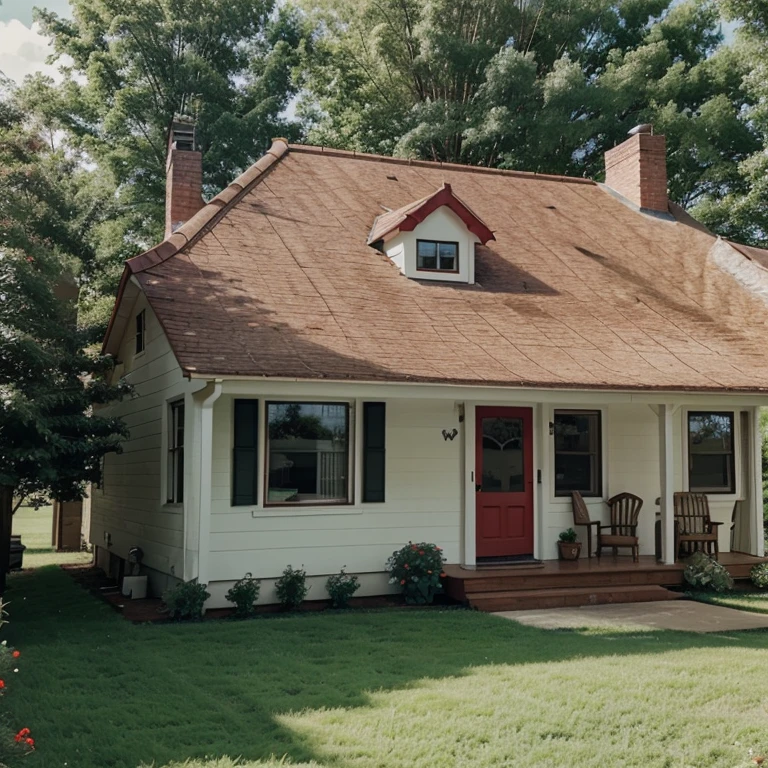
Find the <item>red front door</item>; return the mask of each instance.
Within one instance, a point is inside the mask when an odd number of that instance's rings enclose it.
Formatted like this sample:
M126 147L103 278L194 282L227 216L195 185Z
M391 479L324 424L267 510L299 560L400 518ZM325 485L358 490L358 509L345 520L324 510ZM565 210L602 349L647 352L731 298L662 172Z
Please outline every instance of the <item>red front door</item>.
M476 545L478 557L497 557L533 554L533 475L532 408L476 407Z

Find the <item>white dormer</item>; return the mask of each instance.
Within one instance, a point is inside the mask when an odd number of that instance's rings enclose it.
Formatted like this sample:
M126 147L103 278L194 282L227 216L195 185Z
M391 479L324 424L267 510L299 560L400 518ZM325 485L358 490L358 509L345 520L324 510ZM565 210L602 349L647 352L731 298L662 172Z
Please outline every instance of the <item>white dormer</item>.
M368 239L368 244L385 253L407 278L422 280L435 280L471 284L475 283L475 245L495 239L489 228L453 192L449 184L445 184L432 195L377 217Z

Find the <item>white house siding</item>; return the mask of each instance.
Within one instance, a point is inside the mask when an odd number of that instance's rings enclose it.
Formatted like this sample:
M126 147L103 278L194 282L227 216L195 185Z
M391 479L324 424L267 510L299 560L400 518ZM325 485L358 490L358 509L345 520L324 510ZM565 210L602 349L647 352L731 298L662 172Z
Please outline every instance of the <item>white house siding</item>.
M386 502L360 504L358 483L356 502L348 507L231 507L231 474L233 397L225 394L215 403L209 579L213 605L224 604L222 597L231 582L249 572L263 580L262 601L274 602L272 583L287 565L304 566L313 579L310 598L325 599L324 578L344 567L351 573L363 574L361 594L380 594L391 591L382 572L388 555L410 540L435 542L443 547L449 562L460 560L462 445L461 440L445 441L441 430L456 426L457 412L453 401L386 400ZM360 439L355 440L355 462L360 465ZM281 399L267 396L259 400Z
M107 564L107 552L127 560L129 548L137 544L142 548L151 587L156 591L161 590L169 580L183 575L183 506L164 504L165 481L162 477L165 419L168 400L183 396L187 385L159 323L141 294L138 299L133 315L146 308L146 343L144 352L135 356L135 323L129 323L118 357L122 364L116 373L125 377L135 388L135 396L101 409L98 414L122 417L130 432L121 454L110 454L105 457L103 488L92 488L90 540L98 549L97 559L102 566ZM190 415L187 407L187 422Z

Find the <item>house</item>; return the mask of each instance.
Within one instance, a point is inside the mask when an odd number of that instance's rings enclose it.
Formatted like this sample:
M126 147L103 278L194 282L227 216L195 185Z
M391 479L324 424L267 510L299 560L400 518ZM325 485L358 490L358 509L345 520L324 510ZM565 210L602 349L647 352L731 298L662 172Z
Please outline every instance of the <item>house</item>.
M126 264L104 346L137 394L106 409L124 418L131 432L122 454L106 456L102 487L93 491L90 532L98 564L117 574L133 546L143 549L143 566L156 593L179 579L209 583L211 607L224 606L227 588L247 572L263 579L262 602L274 602L273 581L288 564L307 568L314 598L323 598L325 577L343 567L360 576L363 596L390 592L383 564L394 549L412 540L438 543L451 563L469 570L495 559L555 559L558 534L572 524L571 491L580 490L595 517L605 519L605 498L625 490L643 498L639 527L641 553L650 562L674 563L672 493L683 489L706 492L720 529L720 550L764 555L759 409L768 403L768 253L722 241L668 200L664 137L641 132L606 154L606 182L373 156L274 141L268 153L207 204L201 200L201 159L190 126L177 124L169 149L166 240Z

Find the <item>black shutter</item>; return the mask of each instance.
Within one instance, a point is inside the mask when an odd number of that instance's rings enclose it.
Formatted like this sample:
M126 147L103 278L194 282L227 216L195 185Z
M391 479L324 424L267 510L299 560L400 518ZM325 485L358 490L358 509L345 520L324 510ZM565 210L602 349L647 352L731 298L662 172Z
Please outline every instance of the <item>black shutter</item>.
M363 502L385 502L385 439L386 405L382 402L364 402L363 407L363 483L362 498Z
M258 401L251 399L237 399L234 403L234 444L232 464L232 506L245 505L253 505L257 503L258 475L257 449L258 445Z

